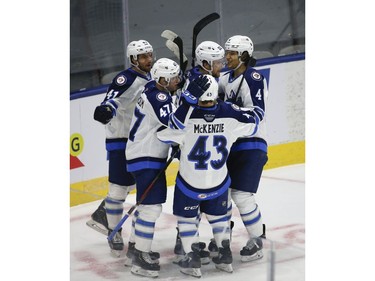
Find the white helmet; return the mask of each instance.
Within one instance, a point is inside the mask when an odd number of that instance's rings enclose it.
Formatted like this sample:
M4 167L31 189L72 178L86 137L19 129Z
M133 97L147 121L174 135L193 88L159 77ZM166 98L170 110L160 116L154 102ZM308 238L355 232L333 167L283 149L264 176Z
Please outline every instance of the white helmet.
M134 59L137 59L137 56L141 54L151 53L153 52L153 48L149 42L145 40L139 40L137 41L133 41L128 44L127 49L127 58L131 59L131 56L134 56Z
M214 101L217 99L218 95L218 84L216 80L213 76L207 74L203 75L208 78L210 85L208 89L203 93L199 99L201 101Z
M159 82L160 77L164 77L167 82L169 82L171 78L175 77L179 75L180 69L179 65L174 61L170 59L166 58L161 58L155 62L151 70L151 76L153 80L156 80L156 82Z
M224 49L218 44L214 42L210 41L204 41L198 45L195 51L197 64L203 67L203 61L207 61L211 67L213 61L220 60L224 58Z
M247 51L250 57L251 57L254 49L252 40L248 37L246 36L236 35L231 37L226 41L225 46L225 50L236 51L238 52L238 56L241 56L244 51Z

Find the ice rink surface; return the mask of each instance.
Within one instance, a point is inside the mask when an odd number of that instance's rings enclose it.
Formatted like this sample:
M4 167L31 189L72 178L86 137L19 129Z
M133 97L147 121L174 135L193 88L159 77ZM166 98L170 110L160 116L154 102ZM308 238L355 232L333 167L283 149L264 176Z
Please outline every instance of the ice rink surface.
M299 164L264 171L258 192L256 196L262 215L263 221L267 226L266 236L269 241L264 242L264 259L243 264L240 260L239 252L247 241L247 234L238 213L237 208L233 209L233 218L234 224L231 247L233 255L233 274L217 270L212 262L207 265L202 265L202 280L240 280L263 281L268 280L270 248L272 243L275 254L275 281L305 281L305 164ZM71 207L70 215L70 281L128 280L196 280L196 278L179 273L179 267L172 263L174 255L173 251L176 235L176 220L172 213L172 203L174 188L169 186L167 201L163 206L163 211L156 224L156 230L151 250L160 252L161 256L160 260L161 270L157 279L135 276L130 272L130 268L124 266L125 256L131 222L131 216L126 220L123 227L123 235L125 246L122 256L118 258L113 257L110 253L106 237L86 226L86 222L102 200ZM203 215L200 227L200 240L208 244L212 234L211 227ZM135 203L135 195L130 195L126 201L124 215Z

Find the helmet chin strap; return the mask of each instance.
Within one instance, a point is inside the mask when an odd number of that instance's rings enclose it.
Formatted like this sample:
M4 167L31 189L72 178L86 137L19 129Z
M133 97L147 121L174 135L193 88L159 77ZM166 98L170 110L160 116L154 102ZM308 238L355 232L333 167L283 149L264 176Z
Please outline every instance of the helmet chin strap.
M238 66L234 69L232 70L234 71L238 69L244 62L239 58L239 62Z
M138 69L142 74L147 75L147 72L141 69L140 69L139 65L138 60L135 59L136 62L137 60L137 64L133 64L131 58L130 60L130 64L134 67Z
M169 82L166 78L165 81L168 83L165 85L163 85L158 82L160 81L155 82L162 87L168 92L171 92L166 88L169 86L170 82L170 80Z
M212 76L212 67L213 69L212 65L212 61L211 64L208 64L211 66L211 70L206 69L203 65L203 62L201 66L206 72L207 70L208 74Z

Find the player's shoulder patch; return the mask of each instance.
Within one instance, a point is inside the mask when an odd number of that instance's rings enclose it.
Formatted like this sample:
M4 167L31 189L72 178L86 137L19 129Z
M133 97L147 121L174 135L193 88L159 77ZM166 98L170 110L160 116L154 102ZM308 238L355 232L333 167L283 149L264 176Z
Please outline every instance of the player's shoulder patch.
M234 110L239 111L241 111L239 106L235 104L231 104L231 106Z
M261 74L256 71L253 71L251 74L252 79L257 80L255 81L260 81L262 78Z
M127 81L127 77L124 75L122 74L120 75L116 78L115 83L119 86L120 86L124 85Z
M166 94L160 92L156 95L156 99L161 102L163 102L167 100L168 98Z

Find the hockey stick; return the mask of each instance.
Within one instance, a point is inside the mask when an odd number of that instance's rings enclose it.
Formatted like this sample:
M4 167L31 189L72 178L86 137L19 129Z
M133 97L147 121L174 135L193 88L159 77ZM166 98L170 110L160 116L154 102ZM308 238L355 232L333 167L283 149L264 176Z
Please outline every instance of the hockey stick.
M159 172L152 181L146 189L137 203L131 207L127 213L120 221L109 235L107 239L112 242L114 236L119 230L122 226L126 220L133 212L144 200L156 182L165 171L175 157L179 151L180 150L175 150L172 154L166 163L166 164L163 169L159 171Z
M177 44L172 41L168 39L166 42L166 46L167 46L169 50L171 50L178 59L180 59L179 49L177 45ZM188 60L185 54L183 54L183 65L187 64Z
M214 12L215 13L212 13L203 18L196 23L193 29L193 33L192 50L192 66L194 69L195 65L195 53L197 37L201 30L210 23L214 21L215 20L220 18L220 16L218 13Z
M177 45L179 51L179 55L178 56L181 69L183 73L184 73L187 67L188 61L186 56L183 52L183 42L180 36L170 30L164 30L161 34L161 36L171 41ZM167 46L169 49L168 45Z

